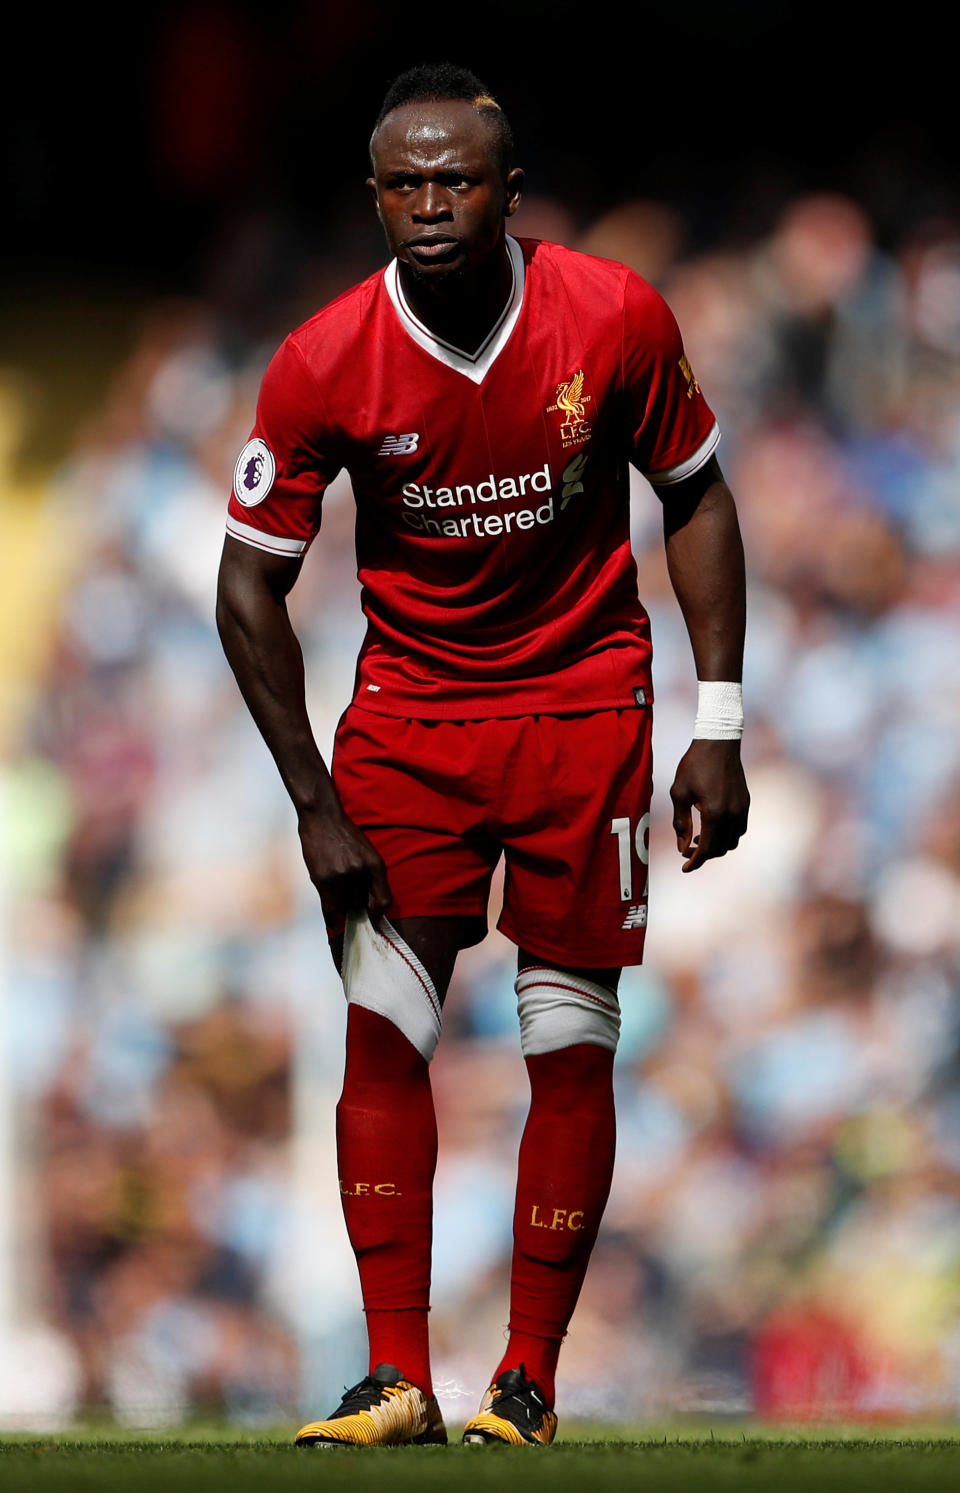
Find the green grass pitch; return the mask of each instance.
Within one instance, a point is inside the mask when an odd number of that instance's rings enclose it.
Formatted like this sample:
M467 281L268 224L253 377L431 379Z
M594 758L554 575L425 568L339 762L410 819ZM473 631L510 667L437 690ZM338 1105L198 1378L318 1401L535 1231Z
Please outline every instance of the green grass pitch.
M678 1490L819 1490L943 1490L960 1485L960 1428L843 1428L791 1431L781 1428L733 1427L728 1423L716 1428L624 1428L615 1438L611 1428L571 1427L551 1449L451 1447L318 1452L291 1447L288 1432L265 1434L205 1427L174 1433L71 1432L60 1435L0 1435L0 1489L40 1493L55 1489L109 1493L113 1490L230 1490L239 1493L294 1489L411 1491L503 1489L519 1477L522 1493L555 1493L559 1489L629 1489L636 1493L674 1493Z

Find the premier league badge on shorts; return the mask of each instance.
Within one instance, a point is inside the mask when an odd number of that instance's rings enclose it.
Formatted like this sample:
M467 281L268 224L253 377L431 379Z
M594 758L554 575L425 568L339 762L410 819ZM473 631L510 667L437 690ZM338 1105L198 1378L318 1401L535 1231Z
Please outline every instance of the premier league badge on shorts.
M246 507L251 507L261 502L271 489L275 476L276 466L273 454L262 439L254 438L245 445L238 458L234 475L234 492L239 502Z

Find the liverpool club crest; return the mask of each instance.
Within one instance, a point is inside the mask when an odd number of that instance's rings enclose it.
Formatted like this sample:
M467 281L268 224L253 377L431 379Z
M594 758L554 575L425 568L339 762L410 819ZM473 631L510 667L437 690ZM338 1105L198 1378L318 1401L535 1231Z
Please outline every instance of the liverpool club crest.
M585 419L585 405L592 401L592 395L584 393L585 374L581 368L568 380L557 385L556 404L547 407L547 413L560 413L562 418L560 431L563 448L582 444L591 438L592 429Z

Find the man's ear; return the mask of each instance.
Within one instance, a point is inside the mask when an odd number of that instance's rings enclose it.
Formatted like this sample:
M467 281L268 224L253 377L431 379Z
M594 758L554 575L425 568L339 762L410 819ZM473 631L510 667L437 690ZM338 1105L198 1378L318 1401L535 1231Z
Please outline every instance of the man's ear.
M524 183L524 171L519 168L515 168L509 172L506 181L506 200L505 216L513 216L520 204Z
M378 218L381 218L379 199L377 192L376 179L369 176L366 180L366 184L372 191L374 198L375 208Z

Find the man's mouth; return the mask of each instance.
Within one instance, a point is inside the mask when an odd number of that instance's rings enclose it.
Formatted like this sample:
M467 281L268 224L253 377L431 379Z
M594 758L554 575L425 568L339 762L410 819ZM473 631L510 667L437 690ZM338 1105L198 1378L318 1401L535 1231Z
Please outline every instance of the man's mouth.
M416 262L425 263L440 262L454 257L459 248L458 240L447 235L429 235L407 242L407 249Z

